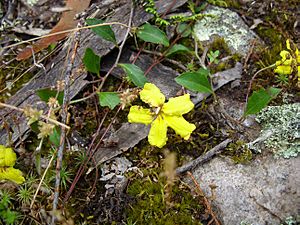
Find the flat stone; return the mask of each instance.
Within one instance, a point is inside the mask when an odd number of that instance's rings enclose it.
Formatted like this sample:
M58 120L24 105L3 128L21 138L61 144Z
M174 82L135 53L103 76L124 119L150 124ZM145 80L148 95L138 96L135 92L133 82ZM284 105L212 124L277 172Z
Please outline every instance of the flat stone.
M209 15L200 20L195 23L194 29L195 35L198 40L202 42L212 42L216 37L220 38L224 38L225 42L226 42L233 53L238 53L242 55L242 56L246 56L248 52L251 45L251 41L257 38L254 32L246 25L242 19L237 13L227 9L214 6L209 6L204 12L203 14Z
M218 187L215 189L216 199L211 203L219 219L226 225L238 225L243 224L260 225L269 224L276 225L282 224L287 217L300 215L300 158L285 159L281 158L275 159L272 154L260 155L250 163L246 165L239 164L235 164L228 158L223 158L217 157L213 159L208 163L194 170L193 174L207 196L211 196L211 192L209 185L215 185Z

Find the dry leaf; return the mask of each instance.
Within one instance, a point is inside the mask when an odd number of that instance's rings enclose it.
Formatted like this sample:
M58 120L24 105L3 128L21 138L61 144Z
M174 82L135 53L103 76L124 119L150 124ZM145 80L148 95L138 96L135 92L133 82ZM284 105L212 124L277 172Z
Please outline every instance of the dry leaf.
M75 15L83 11L89 6L90 0L67 0L66 4L66 8L71 9L62 13L62 16L60 20L57 24L51 31L50 34L51 34L67 30L72 29L76 27L78 21L74 19ZM42 38L32 45L28 46L21 51L17 56L17 60L23 60L28 58L32 56L33 52L36 53L46 48L51 44L63 39L70 33L68 32L60 34Z

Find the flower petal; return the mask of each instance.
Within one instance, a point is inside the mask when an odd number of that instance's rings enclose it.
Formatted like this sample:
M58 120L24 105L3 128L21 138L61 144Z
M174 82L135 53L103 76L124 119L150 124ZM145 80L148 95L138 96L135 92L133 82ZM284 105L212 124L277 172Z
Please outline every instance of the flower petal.
M168 126L169 126L178 134L183 138L186 140L189 139L190 135L196 128L197 127L193 124L188 122L181 116L174 116L164 115L164 117L166 121Z
M295 51L296 59L297 63L300 64L300 55L299 50L297 47Z
M189 94L185 94L185 95L173 98L170 98L168 102L164 104L162 109L163 113L167 114L168 115L173 115L180 116L190 111L194 108L194 105L190 99L190 95Z
M6 167L11 166L13 166L15 164L16 158L16 153L11 149L13 148L6 148L5 146L1 145L0 146L0 166Z
M151 128L148 136L148 140L150 144L158 147L161 148L166 144L167 138L167 124L164 118L160 115L158 115L151 125Z
M22 172L19 170L12 167L9 167L5 168L0 168L0 180L9 180L14 182L18 184L24 183L25 179L22 175Z
M147 103L152 107L158 107L164 104L165 100L165 97L155 85L151 83L146 83L144 86L143 90L140 93L140 97L143 102Z
M147 125L151 123L153 119L152 113L151 113L150 109L146 109L142 107L138 106L132 106L128 115L128 121L131 123L142 123Z
M293 70L291 66L287 65L280 65L282 66L277 66L277 67L274 71L275 73L287 75L291 74Z

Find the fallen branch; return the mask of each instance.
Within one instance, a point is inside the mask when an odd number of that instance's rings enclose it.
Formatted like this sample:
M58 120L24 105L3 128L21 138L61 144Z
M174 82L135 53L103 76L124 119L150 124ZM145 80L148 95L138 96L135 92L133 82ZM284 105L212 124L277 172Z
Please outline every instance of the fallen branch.
M232 139L228 138L210 150L206 153L184 165L176 169L176 174L179 175L191 170L197 166L198 166L201 164L202 164L207 161L215 155L223 151L227 145L231 142L232 142Z

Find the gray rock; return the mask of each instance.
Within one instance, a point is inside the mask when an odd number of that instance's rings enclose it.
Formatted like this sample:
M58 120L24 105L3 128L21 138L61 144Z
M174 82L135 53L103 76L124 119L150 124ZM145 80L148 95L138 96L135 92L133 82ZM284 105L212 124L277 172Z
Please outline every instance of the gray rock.
M263 225L267 224L278 225L282 223L287 217L291 216L295 217L300 214L300 157L288 159L275 159L271 154L266 154L258 157L248 165L234 164L229 158L215 158L208 163L194 170L193 174L208 197L211 194L209 185L213 184L217 186L216 191L216 198L212 204L220 220L226 225L238 225L242 224Z
M229 47L234 53L238 53L244 56L247 55L250 45L251 41L257 37L253 31L247 26L238 14L230 10L214 6L208 6L204 13L209 15L198 21L197 22L194 27L195 37L200 41L212 42L214 39L214 37L221 37L225 40Z

